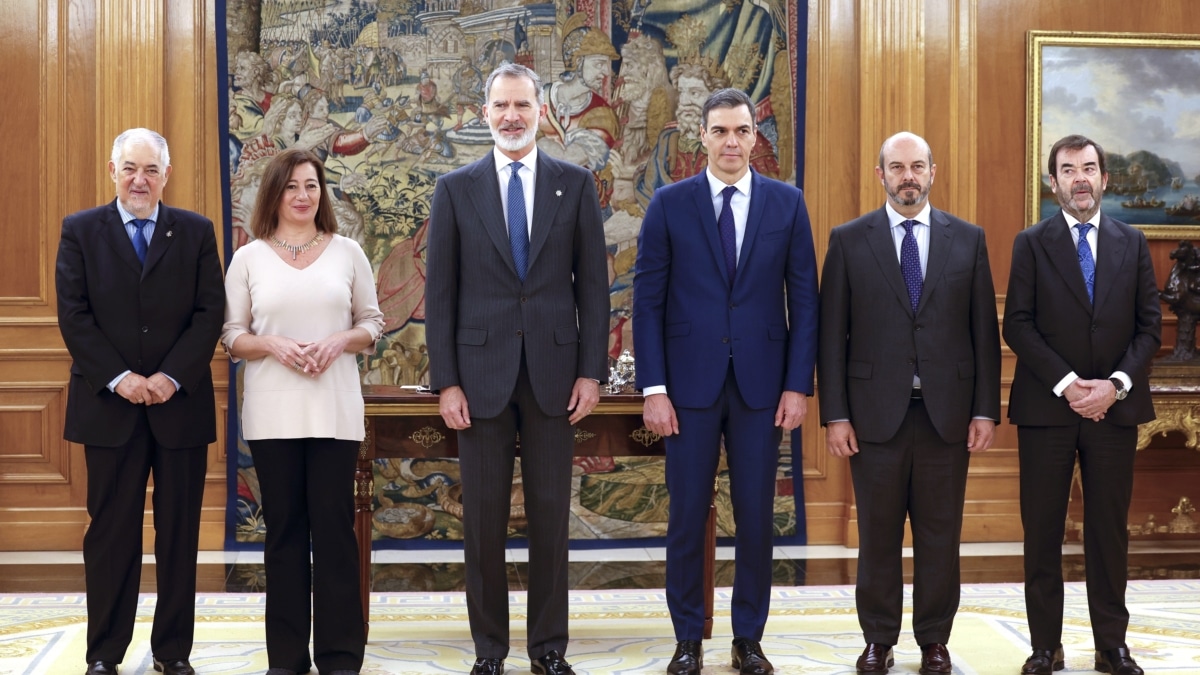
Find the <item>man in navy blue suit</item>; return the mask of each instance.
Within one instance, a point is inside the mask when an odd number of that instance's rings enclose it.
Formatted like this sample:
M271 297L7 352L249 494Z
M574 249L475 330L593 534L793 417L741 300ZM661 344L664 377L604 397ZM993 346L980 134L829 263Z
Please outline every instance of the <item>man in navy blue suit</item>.
M812 390L817 342L818 297L814 247L807 210L800 189L751 172L749 164L757 133L751 99L739 89L715 91L703 105L701 138L709 155L707 171L657 190L647 209L638 243L633 312L637 378L644 395L644 420L648 429L664 437L670 508L667 541L667 598L678 644L667 671L673 675L697 675L703 667L702 637L704 622L703 567L704 530L723 436L736 529L732 665L743 674L762 675L774 672L759 646L769 609L775 483L781 432L794 430L804 419Z

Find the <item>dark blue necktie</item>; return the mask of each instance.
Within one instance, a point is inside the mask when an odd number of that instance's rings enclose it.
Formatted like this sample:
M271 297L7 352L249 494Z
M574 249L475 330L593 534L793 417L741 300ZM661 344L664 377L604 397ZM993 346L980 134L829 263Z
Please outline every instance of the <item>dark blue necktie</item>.
M905 230L905 235L902 241L900 257L901 269L908 293L912 310L916 313L923 288L923 278L921 270L919 250L914 233L915 220L907 220L902 223Z
M737 261L736 236L736 230L731 205L732 197L737 191L736 186L728 186L722 190L723 203L718 220L718 230L731 286L735 278Z
M1089 302L1094 302L1095 262L1087 238L1087 234L1093 226L1087 223L1080 223L1075 226L1078 230L1078 237L1077 254L1087 291Z
M147 219L135 219L130 222L134 225L135 230L132 241L136 254L140 262L144 263L148 247L145 235L144 229L151 221Z
M511 175L507 191L507 219L510 244L517 273L521 281L525 280L528 266L529 244L528 229L523 185L518 172L523 165L519 162L510 163Z

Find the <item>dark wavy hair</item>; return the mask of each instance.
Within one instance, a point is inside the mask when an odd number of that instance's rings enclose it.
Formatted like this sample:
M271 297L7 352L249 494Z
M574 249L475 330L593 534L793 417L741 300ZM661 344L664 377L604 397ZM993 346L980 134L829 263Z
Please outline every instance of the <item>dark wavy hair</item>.
M317 205L315 220L318 231L330 234L337 234L337 223L330 201L331 197L326 187L326 179L322 161L309 150L294 148L283 151L271 159L263 175L251 219L250 228L254 238L265 239L274 233L278 225L278 212L287 185L296 166L308 163L314 167L321 190L321 197Z

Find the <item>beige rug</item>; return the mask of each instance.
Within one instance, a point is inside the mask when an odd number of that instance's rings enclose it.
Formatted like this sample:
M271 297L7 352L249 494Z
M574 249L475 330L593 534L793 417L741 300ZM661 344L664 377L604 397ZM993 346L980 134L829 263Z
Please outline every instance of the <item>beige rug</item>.
M572 592L571 642L567 655L579 675L619 675L664 672L675 645L662 591ZM391 593L372 595L372 626L363 675L467 673L474 658L462 593L426 594ZM849 674L862 647L851 587L776 588L763 647L779 674ZM84 597L80 595L0 595L0 675L83 674L85 637ZM1200 581L1131 582L1128 597L1132 617L1128 641L1146 673L1200 674ZM1029 651L1021 585L963 586L962 601L950 646L956 674L1016 675ZM264 673L267 665L262 621L263 595L216 594L197 596L197 633L191 661L201 675ZM1067 674L1094 672L1084 586L1068 584L1064 641L1067 652ZM729 589L718 589L715 636L705 643L705 674L733 674L729 664ZM124 674L152 673L148 639L155 596L142 596L134 641L120 670ZM507 664L509 675L530 672L524 649L525 593L512 593L513 646ZM907 632L896 649L894 673L917 673L920 651Z

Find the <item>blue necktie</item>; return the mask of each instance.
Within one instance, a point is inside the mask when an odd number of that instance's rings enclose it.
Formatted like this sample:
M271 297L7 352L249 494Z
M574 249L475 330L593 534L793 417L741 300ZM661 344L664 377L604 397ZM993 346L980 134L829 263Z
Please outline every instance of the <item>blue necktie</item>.
M1078 230L1078 237L1077 254L1088 294L1089 302L1094 302L1095 262L1087 238L1087 234L1093 226L1087 223L1080 223L1075 226Z
M517 273L521 281L525 280L528 266L529 244L528 230L523 185L518 172L523 165L519 162L511 162L510 167L512 171L507 191L507 219L510 244Z
M723 203L718 220L718 230L731 287L735 279L737 260L736 237L736 230L731 205L732 197L737 191L736 186L728 186L722 190Z
M918 221L907 220L902 223L905 230L905 235L902 241L900 257L901 269L908 293L912 310L916 313L923 288L923 279L920 262L919 249L914 233L914 227Z
M144 227L152 221L145 219L135 219L130 222L134 225L135 230L132 241L136 254L140 262L144 263L148 247L148 243L145 238Z

